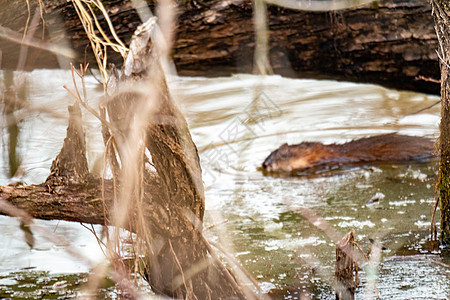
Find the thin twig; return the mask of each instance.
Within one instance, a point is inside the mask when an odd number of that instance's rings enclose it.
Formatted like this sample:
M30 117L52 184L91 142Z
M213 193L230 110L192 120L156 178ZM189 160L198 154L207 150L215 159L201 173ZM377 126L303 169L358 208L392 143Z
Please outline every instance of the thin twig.
M437 83L440 84L441 82L440 80L429 77L425 77L425 76L420 75L415 78L415 79L424 81L429 82Z
M447 66L447 68L449 68L450 70L450 67L448 63L444 61L444 60L439 53L437 49L435 51L437 55L441 62Z
M71 70L73 83L74 85L77 96L76 98L80 100L80 102L84 102L84 101L81 97L76 81L74 71L81 79L82 75L81 74L77 72L77 71L74 67L72 63L70 63Z
M415 112L407 114L405 115L407 116L417 114L429 109L433 108L435 106L441 103L441 101L439 100L432 104Z
M44 16L45 9L42 0L38 0L39 5L40 9L40 12L42 24L42 39L44 39L45 35L46 24Z
M209 225L204 227L203 229L203 233L213 228L214 227L228 223L228 219L225 219L221 221L222 222L211 224Z
M109 17L108 13L104 7L101 1L97 0L93 2L95 6L96 5L102 13L103 14L108 25L111 33L116 41L120 46L121 47L117 47L117 45L111 42L107 39L113 46L117 48L115 51L119 52L122 56L125 61L128 51L128 50L124 43L122 42L116 33L113 25ZM104 35L105 39L106 38L108 36ZM101 28L99 25L98 23L98 27ZM96 18L95 20L98 22Z
M108 127L111 131L116 132L112 124L110 124L107 120L103 118L91 107L83 101L78 97L77 93L73 92L67 85L62 86L78 101L81 105L93 115L103 124Z
M183 283L186 290L186 294L189 291L187 286L186 281L182 267L175 252L174 251L171 241L170 240L168 241L170 248L171 252L174 258L178 268L179 268L180 273L182 277Z
M120 53L125 60L129 50L119 38L109 17L108 14L101 1L97 0L72 0L75 9L81 21L90 41L99 69L103 79L102 85L106 90L106 84L108 81L109 76L106 70L107 66L107 47L111 47L115 51ZM108 25L109 32L114 36L115 43L111 41L100 25L91 4L95 5L102 13ZM96 34L96 30L100 33L100 37ZM88 9L82 4L85 3Z
M24 31L22 40L26 40L25 39L27 35L27 32L31 16L31 13L29 0L26 0L27 12L27 18Z
M107 257L106 253L105 253L103 248L102 245L106 247L105 243L99 238L95 231L93 227L93 224L90 224L92 228L92 229L87 226L83 223L80 223L80 225L92 233L96 239L97 242L100 248L100 249L105 257Z
M80 72L82 72L82 74L81 78L83 91L84 100L87 104L87 92L85 82L85 76L87 68L89 64L88 62L85 66L84 70L81 63L80 66Z

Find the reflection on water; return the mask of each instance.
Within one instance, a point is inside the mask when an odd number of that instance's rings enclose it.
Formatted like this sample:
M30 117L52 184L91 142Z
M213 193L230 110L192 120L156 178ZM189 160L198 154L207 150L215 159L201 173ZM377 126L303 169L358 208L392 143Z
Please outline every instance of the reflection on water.
M62 146L66 131L68 116L67 106L75 101L63 87L65 84L69 86L73 85L71 73L66 71L44 70L38 70L31 73L25 73L27 84L29 105L25 105L16 111L16 118L25 120L20 125L21 136L19 141L20 147L16 150L20 153L25 174L19 179L29 184L42 182L48 176L51 163ZM87 155L91 163L101 152L102 146L99 131L100 126L91 115L86 114L87 143L91 145ZM94 106L100 100L101 92L98 88L98 83L91 77L86 77L86 84L90 97L90 104ZM7 164L3 163L0 166L0 183L5 184L9 183ZM6 120L2 119L0 123L3 130ZM4 83L0 81L0 87L4 90ZM2 139L2 150L3 152L5 145ZM4 153L2 152L2 159L6 159ZM20 76L16 72L16 77Z
M275 298L298 298L300 294L309 293L312 298L325 299L332 297L335 246L326 235L302 217L302 208L306 207L325 219L331 227L343 235L354 229L359 243L366 252L370 245L369 239L380 241L386 248L382 256L439 253L428 246L431 211L434 204L433 194L437 162L412 164L380 165L345 171L333 175L304 177L277 177L265 176L257 169L268 154L285 142L292 144L308 140L329 143L340 143L365 136L396 131L402 134L418 135L436 138L438 134L439 107L413 114L437 101L437 97L420 94L387 90L377 86L327 81L286 79L278 76L262 77L247 75L239 75L226 78L178 78L171 80L172 93L188 120L194 140L200 150L206 193L206 223L220 223L221 219L229 221L208 231L208 238L218 241L238 258L267 292ZM379 277L378 288L382 298L409 299L415 298L444 299L450 294L450 273L438 256L433 261L419 262L413 259L382 261L378 271ZM39 183L47 176L51 161L59 150L64 137L66 120L52 118L40 112L33 112L22 125L25 137L20 143L25 170L24 182ZM71 83L70 74L62 71L33 71L29 80L33 91L30 95L31 103L53 107L58 113L66 114L66 105L72 101L61 85ZM91 167L102 152L102 143L99 132L100 125L92 118L88 118L88 154ZM0 260L0 270L6 270L2 274L12 274L14 266L24 266L19 260L29 256L30 251L24 241L22 246L9 250L10 255ZM39 271L61 272L62 268L69 272L87 272L74 270L64 263L58 268L50 262L55 253L41 249L48 264L43 267L32 261L27 266L38 266ZM94 107L101 94L92 78L87 79L91 103ZM358 298L370 297L370 291L366 290L366 275L361 272L362 287L357 290ZM71 234L78 235L87 241L85 229L69 222ZM0 226L16 226L10 218L0 218ZM0 184L9 183L2 163ZM0 280L0 291L9 288ZM1 230L2 239L12 239ZM378 200L368 203L375 195ZM429 276L425 281L422 274Z

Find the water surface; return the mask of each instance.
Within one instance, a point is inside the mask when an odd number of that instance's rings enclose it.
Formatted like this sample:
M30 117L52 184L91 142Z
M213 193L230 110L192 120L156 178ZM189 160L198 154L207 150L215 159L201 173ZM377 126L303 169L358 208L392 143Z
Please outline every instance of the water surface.
M319 141L325 143L342 143L356 138L391 132L434 138L438 137L439 106L417 113L439 100L436 96L389 90L377 86L328 81L286 79L278 76L261 77L249 75L238 75L225 78L176 78L170 80L172 94L186 117L201 157L206 195L205 224L218 224L206 234L236 256L256 279L264 291L276 299L297 299L302 295L317 299L332 298L335 247L329 236L308 221L304 215L305 209L324 219L328 225L342 236L351 230L355 231L358 242L367 253L371 239L381 242L386 249L374 276L368 278L364 268L360 273L361 286L357 291L357 299L373 298L375 294L367 282L375 278L381 298L410 299L443 299L450 296L450 270L438 250L429 246L429 231L437 166L436 162L378 165L309 177L264 176L258 168L269 153L285 142L292 144L308 141ZM34 291L54 292L48 280L39 279L54 276L68 282L61 295L72 296L82 283L90 267L64 253L64 246L38 240L34 249L29 249L22 237L15 219L0 216L0 234L2 238L0 265L0 298L17 291L17 275L30 277ZM19 179L27 183L39 183L45 180L52 160L60 149L65 135L66 119L52 117L40 111L27 112L21 126L20 150L23 157L24 176ZM74 102L61 86L72 82L69 72L40 70L27 74L31 92L29 102L49 107L67 117L67 104ZM40 221L43 226L69 237L73 245L83 253L101 260L101 253L92 234L79 224L53 221L49 222ZM103 149L98 122L85 112L89 163L92 170L101 157ZM87 80L89 100L93 107L101 98L101 90L90 76ZM0 184L9 184L6 165L3 160L0 169ZM380 200L372 205L367 203L374 195ZM63 276L73 276L69 281Z

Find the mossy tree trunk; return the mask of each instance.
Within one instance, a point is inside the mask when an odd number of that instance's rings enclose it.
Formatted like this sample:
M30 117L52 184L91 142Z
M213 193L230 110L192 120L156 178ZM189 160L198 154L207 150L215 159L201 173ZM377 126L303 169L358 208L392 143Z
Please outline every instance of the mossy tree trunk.
M433 12L435 23L435 28L439 42L439 47L438 52L440 57L441 81L441 113L440 136L440 153L441 157L439 171L438 193L439 193L441 216L441 241L443 245L450 246L450 97L449 65L450 63L450 5L448 1L444 0L432 0Z

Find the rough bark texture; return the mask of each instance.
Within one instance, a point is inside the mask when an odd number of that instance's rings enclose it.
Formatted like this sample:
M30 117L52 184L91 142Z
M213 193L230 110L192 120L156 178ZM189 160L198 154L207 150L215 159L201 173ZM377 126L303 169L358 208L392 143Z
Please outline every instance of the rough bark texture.
M229 272L212 254L212 250L203 236L204 193L199 158L185 119L172 102L158 59L151 51L153 47L150 40L152 25L139 29L129 53L139 53L135 56L129 54L120 78L113 72L110 82L115 88L109 87L106 107L109 123L104 130L105 144L110 155L121 162L113 167L114 180L102 181L89 174L86 161L84 133L81 120L81 112L78 105L69 108L70 116L67 135L60 153L52 163L51 173L44 184L31 186L8 186L0 188L0 198L24 210L31 216L46 219L56 219L121 226L134 232L146 244L145 259L146 264L145 275L155 293L182 299L244 299L244 290ZM151 155L144 159L144 146ZM121 211L126 218L120 223ZM139 51L134 50L141 45Z
M221 269L209 256L207 243L202 234L202 224L205 205L200 163L196 147L192 140L186 121L171 100L165 79L156 56L150 53L153 47L150 39L151 21L146 24L148 31L138 30L142 34L136 34L130 46L130 51L119 79L115 72L108 85L109 102L107 108L109 118L119 133L110 132L118 146L122 168L118 173L127 174L127 144L136 149L136 141L132 137L140 131L130 127L134 120L145 120L145 146L151 155L146 159L151 160L155 173L151 176L144 170L144 183L155 177L159 187L152 193L144 193L142 200L145 207L142 223L136 226L149 246L147 257L147 279L155 292L178 298L218 299L231 297L244 298L242 292L235 282L227 277L229 271ZM134 91L144 87L149 87L148 92L143 94ZM119 181L131 180L128 175ZM140 195L133 188L131 194ZM134 185L136 189L140 189L139 185ZM137 198L134 203L140 203Z
M449 75L450 53L450 7L447 1L433 0L432 3L434 9L433 13L436 23L435 27L439 40L439 52L442 58L440 62L441 74L441 109L440 140L440 160L438 190L440 201L441 225L441 241L443 245L450 246L450 80Z
M354 275L354 257L353 253L354 247L354 230L345 235L342 239L336 246L336 266L335 270L336 292L336 299L341 300L353 300L355 291Z
M350 81L375 83L390 87L439 94L439 84L422 78L439 79L439 65L435 50L438 46L434 30L430 4L422 0L381 0L359 8L335 12L309 12L297 11L270 6L268 10L270 61L275 73L290 77L311 78L330 78ZM179 4L178 24L173 52L173 58L180 75L190 75L214 76L253 71L254 28L252 18L252 4L251 0L213 1L184 1ZM63 38L65 28L71 45L80 55L79 60L86 60L95 64L85 33L70 3L46 0L47 37L57 44ZM106 1L113 22L120 37L128 43L132 32L141 23L130 1ZM22 0L17 0L6 9L0 10L1 24L23 33L26 16ZM55 59L41 51L32 50L27 63L27 68L57 67ZM15 68L18 54L17 46L0 40L0 47L3 51L3 65L10 68ZM110 62L121 63L119 55L109 52ZM18 13L10 13L16 5Z
M62 148L60 152L53 162L50 170L50 174L46 181L46 185L53 185L57 186L71 184L79 184L84 183L88 180L89 172L87 160L85 155L86 151L85 136L82 125L81 112L78 102L74 105L69 107L69 112L70 116L67 131L68 131Z
M71 221L94 224L105 224L105 221L102 198L99 181L91 183L93 185L79 185L54 187L50 187L44 184L37 185L23 186L10 185L0 187L0 198L8 202L18 208L25 210L28 214L37 219L52 220L56 219L61 220ZM112 202L111 193L105 197L108 203ZM112 185L108 184L109 188Z
M51 167L50 174L44 183L37 185L23 186L11 185L0 187L0 198L25 211L34 218L49 220L56 219L89 223L94 224L106 224L105 214L100 185L100 179L94 177L89 174L86 157L85 137L81 119L80 107L76 104L68 108L70 115L66 138L60 152L53 162ZM105 183L105 191L104 198L108 207L112 202L112 181L108 179Z

